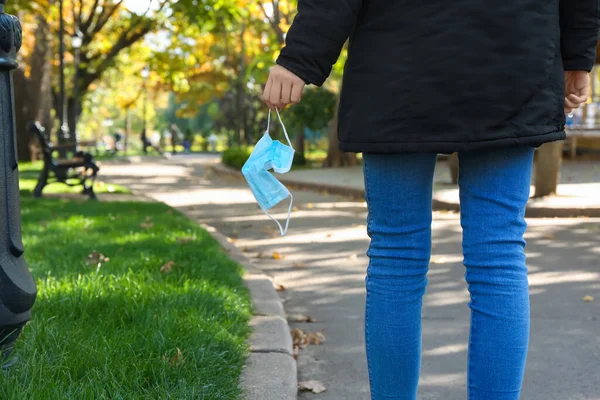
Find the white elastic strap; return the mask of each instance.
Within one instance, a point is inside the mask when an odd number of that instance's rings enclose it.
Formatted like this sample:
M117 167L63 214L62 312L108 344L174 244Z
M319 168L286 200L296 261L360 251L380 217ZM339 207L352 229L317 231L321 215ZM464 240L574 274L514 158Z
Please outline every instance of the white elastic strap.
M293 146L290 139L287 131L281 117L278 109L276 107L276 112L286 138L289 145L289 146L293 148ZM271 117L271 110L269 110L268 117L268 123L266 133L270 133Z
M292 207L293 203L293 196L290 192L290 203L288 211L287 219L285 224L285 228L283 228L281 224L271 215L270 215L268 211L265 211L266 215L271 219L276 222L280 230L281 236L285 236L287 233L291 216Z

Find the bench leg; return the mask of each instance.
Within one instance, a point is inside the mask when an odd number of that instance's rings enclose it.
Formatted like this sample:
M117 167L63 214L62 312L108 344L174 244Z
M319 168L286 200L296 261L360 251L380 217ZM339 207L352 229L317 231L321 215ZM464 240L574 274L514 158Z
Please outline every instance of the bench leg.
M84 191L83 189L83 194L87 194L89 196L90 200L97 200L97 197L94 191L94 188L95 182L99 168L95 166L91 167L88 168L92 170L92 175L83 181Z
M37 198L43 197L42 196L43 189L48 185L47 184L48 179L49 175L49 166L45 163L44 166L41 172L39 177L38 182L33 192L33 196Z

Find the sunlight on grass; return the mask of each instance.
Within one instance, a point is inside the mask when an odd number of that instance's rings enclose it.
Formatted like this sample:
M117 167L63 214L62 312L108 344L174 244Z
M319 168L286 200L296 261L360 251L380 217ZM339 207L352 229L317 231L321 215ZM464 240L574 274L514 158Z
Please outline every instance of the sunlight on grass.
M23 230L27 261L37 282L39 291L31 322L25 329L17 351L22 361L9 374L0 374L0 398L5 399L165 399L235 399L239 397L238 381L247 351L245 340L249 332L250 302L241 277L241 267L232 261L207 232L163 204L149 203L77 203L61 200L24 198L23 203ZM107 262L87 259L94 250L109 258ZM161 266L173 261L170 273L161 273Z

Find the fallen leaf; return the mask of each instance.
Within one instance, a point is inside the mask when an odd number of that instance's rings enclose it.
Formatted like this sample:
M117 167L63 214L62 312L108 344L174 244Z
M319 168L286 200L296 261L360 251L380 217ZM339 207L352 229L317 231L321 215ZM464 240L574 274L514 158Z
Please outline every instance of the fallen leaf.
M276 291L285 291L286 289L286 287L280 284L275 284L275 287Z
M555 240L556 238L556 236L555 235L551 233L546 233L548 234L543 235L543 238L549 240Z
M299 353L299 348L298 346L294 346L293 349L293 357L296 361L297 360Z
M317 322L310 316L299 314L288 315L288 320L292 322L308 323L312 323Z
M325 341L325 336L320 330L319 332L315 332L307 333L307 339L309 343L309 344L318 345Z
M332 236L332 234L330 233L328 234L326 234L326 238L331 238Z
M299 262L294 262L292 265L293 268L305 268L306 266L306 264L302 262L298 261Z
M307 381L299 382L298 387L299 391L309 391L315 394L319 394L326 391L326 388L322 382L313 380L314 381Z
M182 352L178 347L177 349L177 354L173 356L169 359L169 363L172 365L179 365L183 364L184 360L182 353Z
M294 328L290 331L293 341L293 345L298 347L302 349L304 349L309 343L307 335L304 331L298 328Z
M234 244L236 241L236 239L228 237L226 238L227 242L228 242L232 244Z
M285 258L284 256L276 252L273 252L272 254L272 258L276 260L281 260Z
M160 268L160 272L164 274L167 274L171 272L175 263L174 261L169 261Z
M264 255L264 253L262 252L260 252L256 254L255 258L262 258Z
M588 296L584 296L583 301L586 302L593 302L595 300L593 296L592 296L586 295Z
M241 248L241 251L247 253L245 252L249 252L249 248L248 247L245 247Z
M109 258L95 250L90 254L89 254L86 260L87 263L91 265L96 265L104 263L105 263L111 260Z
M144 229L150 229L155 225L151 222L144 222L140 224L140 227Z
M177 243L182 244L186 244L195 240L195 238L193 237L182 237L177 239Z
M297 206L294 206L292 209L293 212L296 212L300 210Z
M312 209L313 208L313 204L312 203L308 203L307 206L308 209Z

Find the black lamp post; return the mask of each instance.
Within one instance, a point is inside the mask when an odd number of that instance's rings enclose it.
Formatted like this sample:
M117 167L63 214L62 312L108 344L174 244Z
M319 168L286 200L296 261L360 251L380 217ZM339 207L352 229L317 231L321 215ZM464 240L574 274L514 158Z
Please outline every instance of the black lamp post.
M78 142L77 127L78 118L79 112L79 78L80 56L80 50L83 44L83 33L76 27L75 34L71 38L71 44L74 51L74 66L75 72L74 76L73 99L73 103L71 111L71 116L73 123L73 135L76 144Z
M7 0L0 0L0 29L3 33L0 37L0 110L4 110L0 115L0 186L3 194L0 199L0 231L0 364L4 370L14 363L15 358L11 357L14 345L23 327L31 317L31 309L35 300L37 289L24 258L24 247L22 242L18 168L16 144L14 97L13 93L14 89L11 71L17 68L16 53L22 45L22 35L21 26L17 18L4 13Z

